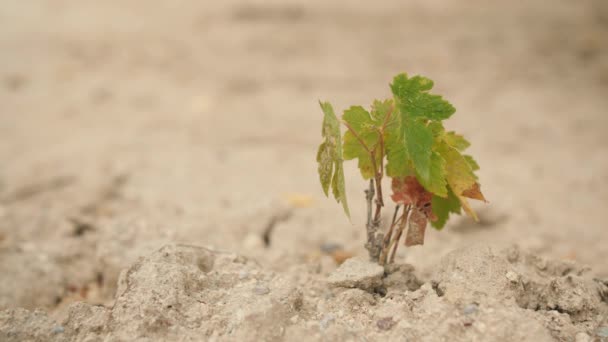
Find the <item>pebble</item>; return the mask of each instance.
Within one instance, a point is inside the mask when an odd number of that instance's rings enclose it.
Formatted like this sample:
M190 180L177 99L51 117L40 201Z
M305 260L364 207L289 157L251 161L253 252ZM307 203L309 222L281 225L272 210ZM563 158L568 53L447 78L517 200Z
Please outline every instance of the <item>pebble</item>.
M64 332L65 330L63 326L55 326L52 331L54 335L55 334L59 334Z
M600 337L607 337L608 339L608 326L604 326L604 327L599 328L596 334Z
M343 249L343 246L337 243L327 242L325 243L324 243L320 246L320 250L325 253L330 254Z
M381 330L387 331L391 329L396 323L396 321L394 321L392 317L384 317L386 318L379 319L376 323L377 327Z
M512 271L508 271L506 274L506 278L511 282L515 283L518 282L519 278L518 274Z
M269 293L270 293L270 289L267 287L262 285L258 285L253 289L253 293L259 295L265 295Z
M243 280L249 277L249 272L245 270L242 270L240 271L238 276L239 280Z
M464 307L463 312L466 315L468 315L476 313L478 310L478 305L476 304L468 304L468 305Z
M469 327L473 325L474 321L474 320L468 317L463 320L463 324L465 327Z

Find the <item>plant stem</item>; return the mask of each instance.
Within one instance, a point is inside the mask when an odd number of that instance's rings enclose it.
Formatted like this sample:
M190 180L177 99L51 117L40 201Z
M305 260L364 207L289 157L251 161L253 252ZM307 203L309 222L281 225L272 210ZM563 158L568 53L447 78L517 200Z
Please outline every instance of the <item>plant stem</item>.
M397 230L396 235L392 242L391 241L392 248L391 257L390 255L389 263L394 263L394 261L399 244L400 239L404 229L406 228L409 221L409 217L411 206L412 205L409 205L405 207L404 211L400 220L401 220Z
M375 193L374 191L373 180L370 179L370 184L369 188L365 190L367 206L367 222L366 226L368 227L371 226L372 222L372 201L374 197Z
M373 179L370 179L369 188L365 190L367 205L367 223L366 227L367 235L367 241L365 247L368 251L371 261L378 261L382 248L383 238L383 234L378 232L380 220L377 218L378 208L378 204L376 200L376 214L374 218L372 218L372 201L374 197L375 193L374 187L374 183Z
M376 173L376 190L377 194L376 201L376 210L374 220L375 220L379 222L380 220L381 209L384 205L383 198L382 185L381 187L382 180L382 176L380 173Z
M383 240L382 252L378 261L380 265L382 265L386 264L390 244L393 232L396 225L399 221L398 222L397 217L400 207L400 205L396 205L390 228L389 229Z

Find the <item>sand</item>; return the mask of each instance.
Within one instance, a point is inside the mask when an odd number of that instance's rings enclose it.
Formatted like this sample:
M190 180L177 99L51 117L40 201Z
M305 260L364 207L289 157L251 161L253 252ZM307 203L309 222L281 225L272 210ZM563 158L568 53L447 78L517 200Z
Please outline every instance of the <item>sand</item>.
M104 1L8 1L0 5L0 341L130 341L267 340L590 341L608 339L608 233L604 218L608 197L608 117L608 7L604 1L424 1L368 3L308 1ZM382 272L365 261L364 186L353 163L346 163L347 190L353 215L350 222L333 200L324 199L316 174L315 152L320 139L321 112L317 100L330 100L338 111L389 96L388 83L396 73L426 74L435 81L435 90L453 103L458 111L445 125L464 134L472 143L471 152L481 164L480 181L489 204L476 203L480 224L464 217L451 219L444 231L429 230L423 247L401 248L395 264Z

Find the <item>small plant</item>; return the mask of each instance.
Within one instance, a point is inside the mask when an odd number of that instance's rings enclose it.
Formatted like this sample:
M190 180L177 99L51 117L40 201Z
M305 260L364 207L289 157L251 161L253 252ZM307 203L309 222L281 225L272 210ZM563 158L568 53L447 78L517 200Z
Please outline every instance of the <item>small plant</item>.
M467 199L485 200L474 172L480 168L472 157L462 153L470 144L464 137L452 131L446 131L442 123L455 112L455 108L440 96L429 93L433 86L433 80L420 76L409 77L404 73L396 76L391 85L393 98L382 101L375 100L369 112L360 106L353 106L344 111L341 120L337 118L331 105L326 102L320 102L324 115L322 130L323 141L319 147L317 155L318 170L322 187L327 197L330 190L337 201L342 204L346 215L350 217L345 190L343 161L356 159L362 177L369 182L369 188L365 190L367 205L367 242L365 246L372 260L376 260L382 265L393 262L403 231L408 228L405 238L405 246L422 245L428 220L437 229L443 228L451 213L460 214L461 208L474 219L478 220ZM384 204L382 182L385 175L392 178L392 199L396 205L391 223L386 234L380 231L381 215ZM345 135L341 134L340 123L346 127Z

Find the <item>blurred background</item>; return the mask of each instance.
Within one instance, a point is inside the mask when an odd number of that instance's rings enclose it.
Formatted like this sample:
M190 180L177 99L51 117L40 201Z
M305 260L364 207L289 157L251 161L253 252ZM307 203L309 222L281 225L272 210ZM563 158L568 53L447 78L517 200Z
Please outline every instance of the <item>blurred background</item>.
M365 202L355 163L347 163L347 189L353 217L349 223L339 205L323 196L316 173L315 154L320 138L322 116L317 100L331 101L338 112L353 104L368 106L373 99L390 97L388 84L396 73L422 74L436 81L434 92L444 95L458 110L446 126L463 133L472 143L471 152L481 164L480 181L489 203L476 205L482 220L478 225L466 218L453 218L443 232L428 231L426 246L400 250L400 260L414 264L424 276L442 255L456 248L479 243L518 245L547 257L577 261L589 265L598 276L608 276L608 231L605 218L608 199L608 4L605 0L457 1L378 1L372 2L286 1L35 0L0 2L0 308L15 307L59 309L74 299L100 303L111 301L119 271L137 259L171 241L207 246L256 258L263 266L287 274L300 274L309 267L335 268L335 262L323 254L338 251L345 255L363 255Z

